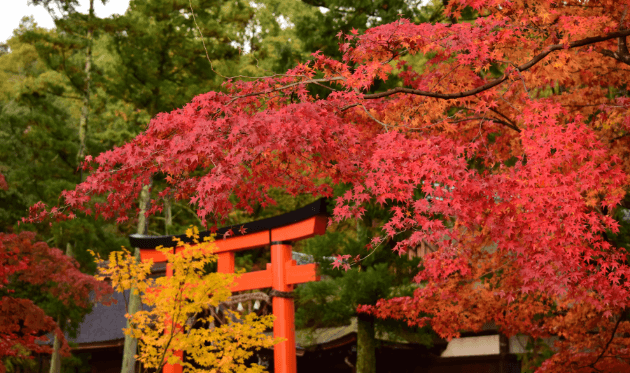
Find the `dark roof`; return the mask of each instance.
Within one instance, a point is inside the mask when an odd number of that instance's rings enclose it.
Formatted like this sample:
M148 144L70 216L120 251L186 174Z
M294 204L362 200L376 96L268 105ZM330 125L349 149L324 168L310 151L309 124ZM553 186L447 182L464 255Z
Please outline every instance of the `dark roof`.
M151 268L151 274L154 275L165 275L167 263L165 262L157 262L159 263L154 263Z
M326 198L322 198L310 204L290 212L280 215L243 224L219 228L214 232L218 237L232 229L232 236L238 236L243 235L242 230L246 234L269 230L288 225L319 215L327 215L326 202ZM150 248L155 248L159 246L168 247L175 247L176 243L173 240L173 236L168 235L164 236L149 236L134 234L129 236L131 246L145 249ZM199 233L199 240L202 241L206 237L210 236L214 233L210 231L205 231ZM184 234L175 237L186 243L192 242L192 239Z
M86 315L78 330L77 337L70 341L80 344L99 342L112 341L124 339L124 334L122 329L126 327L126 307L124 298L122 293L114 292L111 297L118 302L107 306L99 303L95 303L91 313ZM125 296L128 301L129 298L129 291L125 291Z

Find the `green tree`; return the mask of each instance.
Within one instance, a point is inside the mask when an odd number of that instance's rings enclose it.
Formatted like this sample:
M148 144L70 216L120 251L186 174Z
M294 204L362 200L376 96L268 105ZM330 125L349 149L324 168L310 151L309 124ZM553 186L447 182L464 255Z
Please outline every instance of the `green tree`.
M54 201L58 193L68 187L73 187L80 179L77 172L79 148L86 143L81 141L76 130L80 123L75 113L82 100L76 100L66 94L71 85L65 74L53 70L42 61L34 46L23 41L26 34L38 33L45 38L55 33L37 29L35 24L27 19L9 42L10 50L0 56L0 72L3 76L0 104L0 148L0 167L6 181L6 190L0 190L0 231L30 228L16 225L32 203L38 200ZM124 241L114 225L87 219L86 220L37 226L40 236L58 246L67 246L69 255L73 247L90 247L102 253L107 253ZM13 290L19 297L31 300L56 320L60 328L72 336L89 308L80 308L62 305L54 296L41 293L39 286L26 284ZM51 371L58 372L60 368L60 339L55 335ZM77 259L84 264L84 270L93 271L95 266L85 251L75 250Z
M340 57L338 32L349 34L353 29L363 34L368 28L393 22L401 18L406 18L415 23L428 22L436 22L444 19L442 14L443 8L441 2L434 1L425 6L421 0L301 0L304 3L320 11L305 13L295 18L295 31L307 50L313 51L320 50L326 55Z
M216 70L229 74L237 73L239 50L231 43L239 41L238 31L244 28L253 13L245 1L190 0L157 0L143 1L131 0L128 11L122 16L114 17L110 22L110 48L116 59L105 69L108 93L145 111L152 117L161 112L170 111L184 104L191 96L218 88L223 79L212 71L209 58Z
M419 266L420 258L408 259L408 255L399 255L391 250L396 242L389 241L366 252L365 247L369 245L376 230L387 218L385 211L375 206L369 206L362 221L355 221L356 225L340 225L325 235L305 241L302 251L313 256L320 265L322 276L322 281L303 284L296 289L297 297L296 326L312 328L347 325L352 317L357 317L357 357L356 368L358 373L374 373L376 369L377 332L387 333L388 337L406 339L418 343L431 344L431 335L429 330L412 330L404 324L389 320L379 320L367 315L357 313L357 306L362 305L374 305L380 299L411 294L413 288L409 285ZM342 256L345 270L335 267L330 260L331 256Z
M17 222L27 211L29 206L38 201L54 202L62 190L73 187L78 181L76 154L79 146L77 126L80 101L58 94L67 88L67 78L62 74L52 70L41 60L35 47L21 40L22 31L36 30L35 25L27 21L8 42L11 52L0 56L0 146L0 171L5 177L8 190L0 190L0 230L7 231L18 229ZM90 247L104 254L123 243L124 226L119 228L111 224L106 224L101 220L86 219L49 225L37 225L38 233L59 247L65 247L68 242L73 242L75 247ZM95 270L85 250L75 250L76 258L82 265Z
M79 59L83 64L83 68L79 74L71 74L64 64L63 68L74 85L81 97L82 105L78 131L79 133L79 145L77 155L77 162L82 162L86 154L86 140L89 116L89 107L91 91L90 86L92 74L92 51L96 18L94 12L94 0L89 0L89 6L88 13L84 15L76 11L75 6L79 3L75 0L68 1L64 0L30 0L35 4L41 4L48 9L49 12L52 16L54 13L51 8L51 3L58 6L55 8L62 10L63 18L55 18L55 23L58 30L57 39L65 41L68 39L77 41L79 45L83 44L85 52L85 58ZM80 172L80 182L84 178L82 169ZM104 5L107 0L102 0ZM78 75L76 78L71 75ZM83 38L76 36L84 36Z

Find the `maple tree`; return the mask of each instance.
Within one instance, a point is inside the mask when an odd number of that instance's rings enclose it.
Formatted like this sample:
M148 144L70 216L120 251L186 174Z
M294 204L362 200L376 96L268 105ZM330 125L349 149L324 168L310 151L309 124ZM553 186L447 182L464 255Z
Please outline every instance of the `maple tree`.
M204 312L228 300L231 294L229 290L235 275L215 272L208 273L205 268L217 258L213 253L214 246L210 240L198 242L198 229L187 229L186 234L194 239L192 244L179 241L178 246L182 246L181 252L174 254L171 248L157 247L165 256L174 275L150 279L151 260L140 263L127 251L112 252L106 265L99 269L98 279L110 278L115 290L123 293L130 290L138 293L144 308L128 316L130 322L124 333L139 339L140 347L137 359L147 369L154 369L159 372L165 364L181 364L185 372L261 372L264 368L257 364L246 365L247 359L253 355L253 349L271 348L277 340L262 333L273 325L273 315L258 317L254 312L241 317L238 313L230 313L226 323L217 326L212 316L204 316ZM102 263L101 259L97 257L97 262Z
M378 203L391 210L391 218L383 224L382 235L368 245L372 249L393 237L400 237L393 249L401 253L426 241L436 250L425 257L415 281L423 285L410 296L385 301L360 310L381 317L398 318L412 325L430 324L442 337L456 337L460 330L478 330L485 321L494 320L505 334L525 333L533 338L561 336L554 353L539 369L586 371L627 369L630 292L627 249L608 238L619 231L618 210L627 206L630 118L627 79L630 61L626 38L630 33L629 1L552 1L453 0L444 10L445 16L456 21L464 11L477 13L475 20L451 24L415 24L403 19L359 33L339 34L341 61L315 52L312 61L297 66L286 73L257 79L227 80L223 92L211 92L197 96L183 108L157 115L144 132L127 144L85 161L84 168L92 172L85 182L63 193L64 205L50 208L41 203L32 206L30 219L73 218L78 211L124 222L134 213L134 199L154 174L163 174L168 184L158 196L193 202L201 219L222 219L234 208L251 211L254 204L271 205L270 190L281 189L291 194L331 195L334 184L348 183L352 188L335 202L334 221L361 217L366 203ZM371 90L375 83L397 77L401 85L380 91ZM324 100L309 93L313 86L323 86L332 91ZM149 213L162 209L157 200Z
M46 333L55 332L62 344L61 353L68 357L70 353L69 347L60 326L67 327L71 331L77 327L81 317L76 316L85 314L91 310L90 292L96 301L107 301L106 296L111 293L111 288L104 282L98 281L92 276L81 273L75 260L65 255L58 249L49 247L45 242L36 242L34 232L22 232L18 234L0 233L0 358L12 357L19 358L32 358L31 353L51 353L51 346L39 342L47 340ZM28 287L38 287L40 296L26 299L25 294L32 294ZM61 326L54 320L58 317L62 319L71 318L70 324L64 321ZM4 371L4 365L0 360L0 371Z

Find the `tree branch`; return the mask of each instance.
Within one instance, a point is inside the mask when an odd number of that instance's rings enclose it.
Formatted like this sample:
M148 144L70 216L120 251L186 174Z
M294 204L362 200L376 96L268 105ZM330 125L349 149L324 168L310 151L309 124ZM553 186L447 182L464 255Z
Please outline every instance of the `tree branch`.
M505 73L503 76L478 87L467 91L455 93L447 94L426 91L402 87L398 87L387 91L371 94L364 95L363 99L376 99L400 93L405 93L448 100L462 98L475 95L498 85L508 79L509 75ZM568 44L568 49L580 47L617 38L624 38L630 34L630 30L624 30L611 33L601 36L587 38L572 42ZM515 68L518 72L522 72L528 70L546 57L551 53L555 51L567 48L565 44L557 44L547 47L545 51L541 52L528 62Z
M609 142L611 143L621 139L625 137L626 137L630 136L630 133L625 133L627 134L622 135L612 138Z
M492 117L468 117L466 118L460 119L458 120L450 121L450 123L459 123L474 120L482 120L490 121L501 124L515 131L520 133L521 131L519 128L512 124L500 119Z
M233 96L232 102L238 99L243 98L260 95L263 94L267 94L275 92L280 91L300 85L314 83L321 83L342 80L346 79L343 77L332 77L330 78L314 79L310 79L296 82L279 87L259 92L254 92L238 96Z
M630 65L630 54L627 46L626 37L618 37L618 47L616 53L610 50L604 49L600 49L599 51L602 55L613 58L618 61L626 64Z
M609 339L599 355L594 362L584 367L590 367L597 370L595 367L595 365L602 357L609 347L614 337L620 323L624 318L622 314L618 319L611 333L611 335Z
M490 108L490 111L494 112L496 114L502 117L510 124L515 128L512 129L518 130L516 131L520 132L520 130L513 120L512 120L507 116L501 112L496 109Z

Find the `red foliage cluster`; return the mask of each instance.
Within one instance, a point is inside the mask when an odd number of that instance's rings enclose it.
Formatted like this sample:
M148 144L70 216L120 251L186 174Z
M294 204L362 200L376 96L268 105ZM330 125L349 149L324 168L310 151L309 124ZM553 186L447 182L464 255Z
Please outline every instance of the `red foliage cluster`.
M33 206L30 219L72 218L75 210L124 221L134 209L136 197L154 173L164 173L169 184L159 195L188 200L197 205L200 218L218 218L235 208L250 210L252 204L273 204L268 191L277 187L292 194L305 193L329 195L335 183L351 183L352 189L336 201L334 220L360 217L366 202L389 206L393 215L374 244L401 235L395 250L404 251L426 240L438 250L424 258L424 269L415 280L424 285L413 296L385 301L364 311L417 324L430 323L442 336L453 337L462 329L477 330L485 321L494 320L507 334L526 333L536 337L562 336L556 355L543 368L563 370L562 361L575 370L615 369L630 358L627 341L622 337L630 325L625 316L630 305L630 271L626 251L607 240L605 232L618 232L618 224L612 217L628 191L630 114L627 83L630 61L626 40L630 32L629 1L529 0L450 0L446 13L456 18L465 5L476 9L480 16L473 23L416 25L404 20L371 29L364 34L341 35L342 62L315 53L312 61L280 75L251 81L228 81L225 93L212 92L196 97L186 107L154 117L146 131L126 145L86 160L85 168L93 171L84 183L63 194L66 206L49 209L41 204ZM398 78L402 85L378 92L368 92L376 80ZM324 85L334 91L323 100L309 93L310 84ZM106 195L106 202L95 202L92 197ZM159 203L153 203L152 214L160 209Z
M8 188L9 188L4 175L0 173L0 189L4 190L8 190Z
M62 340L61 354L69 354L69 346L55 320L29 299L14 298L11 286L20 282L36 285L42 293L48 293L61 301L64 305L90 308L90 292L94 295L94 301L102 301L112 290L109 285L79 271L77 262L58 249L49 247L45 242L36 242L34 232L24 232L17 234L0 233L0 294L3 294L0 303L0 358L8 356L25 357L25 351L37 353L51 353L51 346L40 343L47 340L46 333L55 332ZM5 367L0 364L0 371Z

